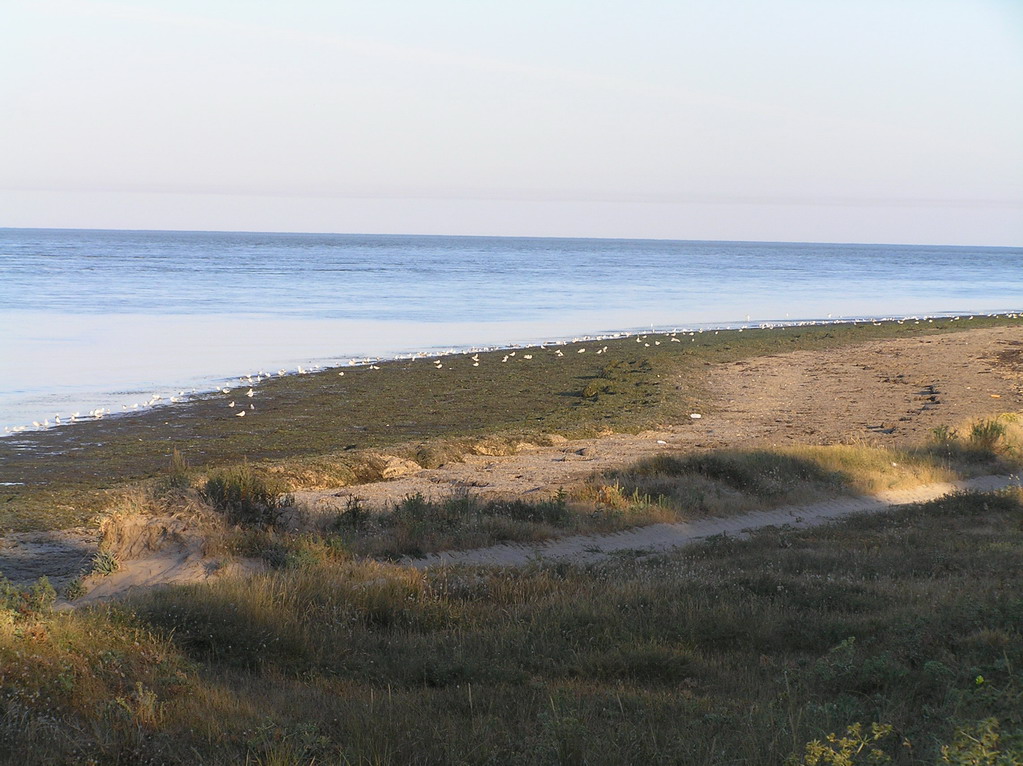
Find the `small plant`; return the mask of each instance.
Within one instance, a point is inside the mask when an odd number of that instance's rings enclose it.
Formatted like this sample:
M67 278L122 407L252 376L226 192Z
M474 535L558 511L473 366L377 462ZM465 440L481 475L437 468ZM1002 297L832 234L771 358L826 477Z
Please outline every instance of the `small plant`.
M299 538L297 539L274 539L267 542L261 553L261 557L271 569L283 570L288 569L299 569L312 567L321 562L322 558L319 551L312 545L308 539Z
M948 446L954 443L958 440L959 436L956 430L946 425L942 425L932 429L932 437L935 443L942 446Z
M72 601L85 595L86 591L81 577L77 577L72 580L64 587L63 594L64 598L69 601Z
M557 527L563 527L569 525L571 514L567 504L567 494L562 487L552 498L536 502L529 502L519 499L504 501L495 501L487 504L482 510L482 514L512 519L518 521L547 524Z
M1006 430L1005 424L996 419L988 419L976 423L971 427L968 439L970 446L979 450L993 452L1001 439L1005 436Z
M152 729L157 727L164 721L164 704L160 702L157 694L140 682L136 682L132 695L118 696L113 703L116 707L130 722L142 728Z
M467 492L455 492L437 507L438 514L437 518L441 525L453 528L457 528L470 519L479 516L483 510L477 497Z
M581 492L581 499L590 501L596 506L614 510L625 510L629 505L629 500L617 478L612 484L599 484Z
M421 522L425 520L434 506L422 493L417 492L406 496L395 506L393 514L396 518L404 521L417 522Z
M1000 737L998 720L992 717L982 720L975 725L958 729L952 743L941 747L939 763L945 766L1011 766L1020 762L1018 758L1023 754L1011 744L1006 748ZM1017 741L1018 746L1023 743Z
M190 488L189 470L189 466L187 461L178 449L175 447L172 452L167 475L163 481L163 486L167 489L174 489L181 490Z
M42 577L28 587L23 587L16 585L0 575L0 610L8 610L17 614L36 614L50 611L56 599L56 592L46 576Z
M367 529L371 519L371 514L361 499L355 496L350 496L347 500L344 510L339 512L333 522L332 526L335 532L354 531L358 532Z
M264 528L275 526L279 520L282 510L293 502L291 496L283 493L265 479L254 472L246 461L241 466L217 472L206 481L200 492L201 497L217 510L223 512L232 524Z
M840 737L834 733L828 734L824 742L816 739L806 745L805 754L799 762L800 766L855 766L859 764L885 764L893 762L891 757L876 745L894 731L891 725L871 723L869 733L864 733L862 724L856 723L847 728L846 733Z
M113 554L106 550L100 549L93 557L91 568L91 572L103 576L107 576L117 571L120 567L120 562Z

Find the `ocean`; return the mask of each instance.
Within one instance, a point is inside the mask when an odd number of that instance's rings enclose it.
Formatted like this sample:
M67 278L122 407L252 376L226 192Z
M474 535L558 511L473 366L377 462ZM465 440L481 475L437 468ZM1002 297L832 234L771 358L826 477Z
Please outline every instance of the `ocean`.
M243 375L349 363L351 359L388 358L401 354L520 344L653 329L735 327L806 321L995 313L1023 309L1023 248L532 238L133 231L0 229L0 427L18 428L102 410L115 414L166 403Z

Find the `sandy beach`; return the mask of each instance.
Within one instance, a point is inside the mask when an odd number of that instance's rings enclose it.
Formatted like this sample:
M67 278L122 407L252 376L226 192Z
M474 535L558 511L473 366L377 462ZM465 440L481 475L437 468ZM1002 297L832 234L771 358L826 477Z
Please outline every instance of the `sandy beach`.
M389 505L410 494L440 495L463 487L482 495L516 496L541 495L577 485L594 474L661 452L808 444L837 444L861 442L879 445L908 444L925 440L934 428L1023 408L1023 329L995 328L948 335L869 342L835 350L781 353L715 367L705 372L710 399L698 418L687 417L656 430L565 441L552 446L524 445L518 455L467 455L462 462L344 490L322 490L295 493L300 503L319 509L334 509L354 495L376 505Z

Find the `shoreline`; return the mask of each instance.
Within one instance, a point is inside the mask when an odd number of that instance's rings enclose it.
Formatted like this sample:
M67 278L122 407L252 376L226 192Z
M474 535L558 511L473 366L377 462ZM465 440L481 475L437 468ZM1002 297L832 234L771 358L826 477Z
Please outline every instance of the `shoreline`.
M887 323L926 322L936 320L967 321L975 319L1017 318L1023 309L989 312L938 312L900 316L860 316L831 318L783 319L693 323L683 326L653 325L649 327L599 331L591 334L578 334L474 345L437 345L424 349L406 349L383 355L361 355L350 357L347 363L339 361L344 355L334 354L313 358L291 369L268 365L275 369L218 377L199 375L189 379L195 384L184 389L169 385L155 386L125 392L123 384L98 392L102 401L68 403L61 412L31 415L29 420L14 424L9 417L0 434L0 440L13 439L24 434L60 430L86 421L130 416L148 412L163 412L169 406L197 400L228 388L257 385L264 380L330 370L339 370L422 359L438 359L443 357L521 349L540 349L580 342L615 340L643 334L700 334L713 331L768 329ZM121 404L130 399L138 399L143 393L144 398L131 404ZM34 391L32 397L54 395Z

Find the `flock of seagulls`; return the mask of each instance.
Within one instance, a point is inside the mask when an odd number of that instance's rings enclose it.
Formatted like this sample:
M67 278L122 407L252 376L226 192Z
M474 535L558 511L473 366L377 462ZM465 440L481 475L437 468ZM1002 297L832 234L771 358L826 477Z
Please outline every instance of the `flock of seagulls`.
M563 358L566 353L559 347L584 342L598 342L633 337L645 347L658 346L665 342L682 343L687 336L694 343L699 335L712 332L715 336L721 331L703 328L694 330L676 329L669 332L656 333L651 326L651 332L644 334L620 332L603 335L576 337L570 340L545 342L527 349L532 353L517 353L527 348L515 345L510 347L475 347L467 351L453 348L440 352L418 352L395 356L393 361L429 359L436 370L446 369L443 359L448 356L468 353L473 368L480 367L480 353L505 350L501 363L508 363L513 360L530 361L540 352L550 351L555 358ZM4 431L5 436L33 430L42 430L88 420L99 420L112 413L112 409L101 407L85 413L75 412L66 417L56 412L52 420L32 421L31 425L5 426ZM272 372L261 371L238 378L239 385L248 390L234 396L226 405L239 418L255 413L255 407L251 400L256 396L256 385L275 376ZM189 394L182 390L166 398L159 394L153 394L147 401L121 406L122 413L132 412L164 404L180 403L201 392L193 388ZM849 321L841 319L834 320L829 313L827 320L761 323L755 328L767 330L775 328L817 326ZM347 366L380 371L379 363L386 360L379 357L349 358ZM868 320L876 326L893 321L899 324L933 322L934 318L925 316ZM316 364L309 367L297 366L295 374L303 375L324 370L323 366ZM604 345L591 349L584 347L577 349L578 355L591 350L597 355L608 353L608 346ZM951 321L972 320L973 316L937 317ZM217 387L218 393L231 396L233 389L229 387ZM290 370L277 369L276 377L288 376ZM1023 318L1023 314L1009 313L1003 316L1014 319ZM247 408L238 398L244 397L250 400ZM345 376L345 370L338 370L338 376ZM701 418L700 414L692 414L693 419ZM746 328L732 328L741 332ZM661 334L661 339L653 338Z

